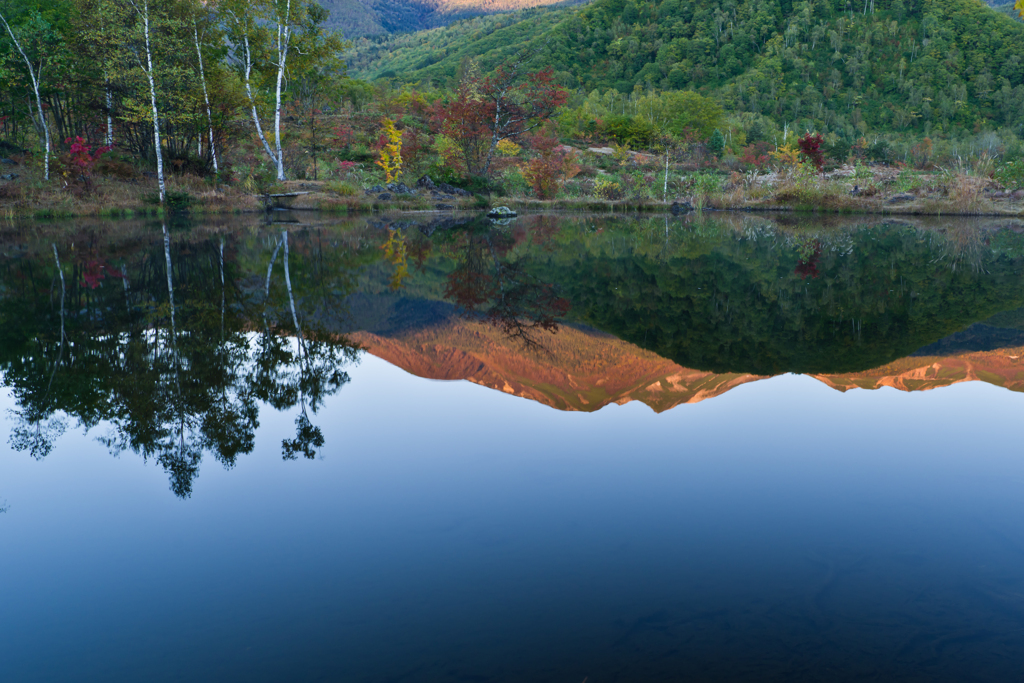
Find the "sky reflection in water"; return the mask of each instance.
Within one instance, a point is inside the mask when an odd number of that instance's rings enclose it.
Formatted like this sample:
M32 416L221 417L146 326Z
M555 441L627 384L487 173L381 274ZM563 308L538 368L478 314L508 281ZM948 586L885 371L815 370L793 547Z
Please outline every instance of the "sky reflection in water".
M431 382L364 352L345 366L351 380L325 397L312 419L325 441L314 460L283 461L281 443L294 438L301 405L260 406L252 447L229 467L204 463L186 500L171 494L165 469L128 451L114 459L94 430L68 429L43 460L8 450L0 461L0 496L10 507L1 517L0 679L17 681L332 680L861 680L866 679L1013 680L1024 652L1024 536L1019 421L1024 396L991 383L972 381L925 392L835 390L813 377L788 374L734 386L708 400L656 413L638 400L589 413L564 411L467 382ZM388 302L372 310L394 310L431 289L414 271L405 289L394 294L364 271L348 305L355 319L374 295ZM379 314L368 328L376 338L410 339L408 329ZM495 372L511 367L495 341L489 356L474 356ZM973 360L970 339L940 350ZM10 429L15 400L7 390L1 403ZM572 396L545 384L549 403ZM1020 269L1005 264L995 277L1008 278Z

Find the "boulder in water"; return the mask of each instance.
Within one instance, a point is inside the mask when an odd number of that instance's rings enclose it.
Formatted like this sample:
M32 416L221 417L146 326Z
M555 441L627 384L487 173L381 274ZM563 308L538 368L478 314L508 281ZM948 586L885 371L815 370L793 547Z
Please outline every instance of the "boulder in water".
M513 218L517 216L516 212L504 206L500 206L491 209L487 215L490 218L502 219L503 218Z

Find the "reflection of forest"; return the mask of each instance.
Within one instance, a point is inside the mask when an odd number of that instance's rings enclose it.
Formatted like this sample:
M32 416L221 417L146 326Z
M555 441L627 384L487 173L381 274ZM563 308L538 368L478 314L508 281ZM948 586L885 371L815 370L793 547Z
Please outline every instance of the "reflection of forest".
M169 473L175 494L187 496L206 452L228 466L253 449L261 404L277 410L296 409L295 437L281 443L284 458L313 457L325 444L314 417L326 398L344 386L359 344L418 376L467 379L566 409L593 410L610 402L641 400L657 410L714 396L745 382L782 372L810 372L836 388L890 386L914 390L977 378L1018 389L1016 365L1022 338L1024 239L1016 230L960 225L929 227L887 223L846 227L794 226L749 217L689 220L532 217L504 226L477 220L391 221L375 217L334 226L260 226L172 231L154 225L14 235L7 239L0 274L0 365L18 406L11 444L41 459L70 422L109 428L102 440L114 451L127 449L158 461Z

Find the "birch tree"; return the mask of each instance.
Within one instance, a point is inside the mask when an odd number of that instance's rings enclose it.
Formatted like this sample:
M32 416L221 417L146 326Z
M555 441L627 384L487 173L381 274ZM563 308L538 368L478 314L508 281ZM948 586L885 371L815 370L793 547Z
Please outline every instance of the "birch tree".
M286 21L291 12L291 0L286 0L284 16L268 10L276 9L280 3L276 0L237 0L225 5L224 10L231 26L230 41L234 47L234 60L239 66L256 134L267 156L275 166L278 180L285 180L280 128L281 95L291 38L291 27ZM257 98L259 84L254 84L254 79L258 79L268 62L276 68L274 143L272 147L263 128ZM268 27L272 20L276 28L276 59L269 57Z
M166 185L164 173L160 129L160 118L156 93L156 81L153 63L153 29L152 25L149 0L127 0L135 12L140 23L139 28L143 42L145 61L137 46L134 51L136 62L145 75L148 82L152 115L154 142L159 193L159 197L161 204L166 200Z
M193 25L194 39L198 62L199 75L202 87L204 101L207 119L209 138L209 146L214 173L219 173L218 163L211 106L205 70L200 31L197 19L193 15Z
M222 8L230 28L229 41L232 46L232 60L240 72L256 134L268 159L275 165L277 180L286 180L281 122L289 72L298 58L305 64L334 59L346 44L337 35L324 33L319 27L327 15L317 4L303 0L228 0ZM264 88L272 91L273 120L272 145L261 119L260 100Z
M30 41L23 35L21 40L12 28L4 14L0 11L0 19L17 52L21 57L28 71L35 98L37 120L36 124L40 132L44 149L44 179L49 180L49 162L51 151L50 131L40 92L43 70L48 51L41 46L36 47L36 60L30 59L26 49ZM42 42L42 36L48 32L49 27L37 12L29 21L30 27L29 31L35 32L37 36L36 43Z

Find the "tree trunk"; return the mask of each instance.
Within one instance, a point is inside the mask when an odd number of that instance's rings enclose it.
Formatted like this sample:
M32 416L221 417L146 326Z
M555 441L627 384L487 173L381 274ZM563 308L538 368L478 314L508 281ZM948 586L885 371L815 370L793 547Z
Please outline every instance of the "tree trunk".
M200 74L209 129L209 142L213 168L215 173L219 173L217 156L214 139L214 132L212 120L212 114L206 79L205 76L204 63L199 38L198 28L194 20L194 29L195 45L197 50L199 70Z
M667 192L668 170L668 152L666 149L665 160L665 169L663 191L663 201L667 201Z
M272 160L276 162L275 154L265 136L260 120L259 115L251 87L251 81L252 59L248 36L244 34L243 39L243 45L245 60L245 85L246 93L251 105L252 116L257 135L263 146L266 153Z
M275 138L277 173L277 181L285 181L281 135L282 84L285 72L291 34L290 19L290 6L291 0L287 0L284 19L278 16L278 69L276 82L275 117Z
M157 106L155 80L153 68L150 22L150 16L148 8L148 0L142 0L142 10L132 1L133 6L143 21L143 25L146 54L146 65L145 69L150 91L150 101L152 114L154 141L157 169L157 176L159 188L159 198L162 205L166 201L166 186L164 174L159 119L159 111Z
M106 146L111 147L113 146L113 123L112 110L113 106L112 101L112 94L110 90L109 79L105 79L105 93L107 113L106 121L107 125L107 128L105 140Z

